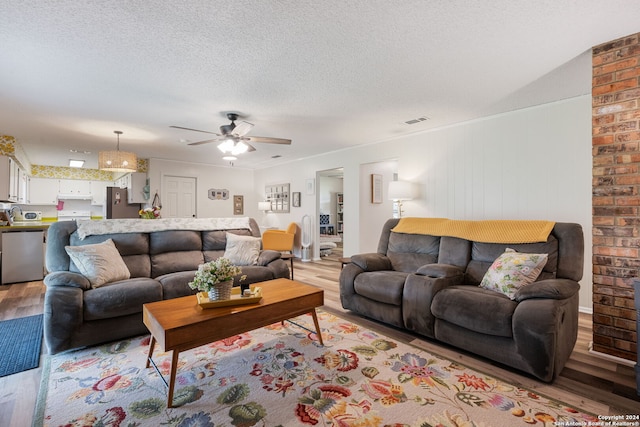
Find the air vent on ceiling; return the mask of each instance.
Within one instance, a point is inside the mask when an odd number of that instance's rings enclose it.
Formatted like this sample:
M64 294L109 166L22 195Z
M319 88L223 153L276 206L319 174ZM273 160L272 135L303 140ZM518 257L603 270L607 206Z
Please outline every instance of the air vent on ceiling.
M429 120L429 117L423 116L424 117L420 117L403 122L408 125L412 125L415 124Z

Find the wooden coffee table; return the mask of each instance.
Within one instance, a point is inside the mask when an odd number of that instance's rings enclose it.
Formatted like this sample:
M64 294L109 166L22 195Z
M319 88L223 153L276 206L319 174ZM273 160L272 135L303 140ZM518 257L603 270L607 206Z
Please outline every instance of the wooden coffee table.
M203 309L199 306L195 295L150 303L143 305L143 322L152 334L146 366L155 365L152 358L156 341L165 352L173 351L168 386L167 407L173 407L173 396L179 353L197 347L307 313L312 315L319 343L323 343L315 308L323 305L324 290L289 279L277 279L253 284L262 288L262 299L259 303L244 305L229 306Z

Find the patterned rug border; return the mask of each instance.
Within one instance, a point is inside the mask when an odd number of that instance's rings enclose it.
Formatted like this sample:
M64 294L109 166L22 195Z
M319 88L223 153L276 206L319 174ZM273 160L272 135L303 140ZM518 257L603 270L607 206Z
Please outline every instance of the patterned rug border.
M411 341L391 337L380 329L390 326L380 324L370 319L362 317L346 318L343 312L324 306L317 310L334 316L345 322L354 324L364 329L370 330L391 340L426 353L431 353L435 356L468 369L495 379L499 381L525 390L560 405L578 410L583 413L594 417L598 415L575 404L569 404L564 400L548 395L518 381L507 380L501 375L486 371L479 367L473 367L468 364L445 355L437 349L414 344L414 340L420 340L424 343L431 344L426 337L422 337L395 327L398 332L406 334L412 337ZM52 356L48 354L43 357L41 381L34 412L32 427L43 427L44 419L49 391L49 382L51 378L51 362L52 358L77 351L97 347L107 346L124 340L118 340L108 343L104 343L96 346L70 350ZM126 339L133 339L150 335L144 334ZM518 376L522 374L515 372Z
M404 344L425 352L430 352L441 358L456 364L463 366L467 369L472 370L511 385L514 385L532 392L546 399L577 409L586 414L596 417L600 415L586 409L581 408L574 404L570 404L564 400L552 396L544 392L533 388L520 382L514 383L512 379L507 379L503 376L478 367L472 366L462 361L452 359L437 348L429 347L421 347L413 343L416 340L420 340L427 344L439 344L438 342L432 343L429 338L414 334L409 331L381 324L374 320L360 317L356 319L348 319L344 317L340 311L332 308L323 306L322 310L344 320L355 324L363 328L370 329L387 337L389 336L380 329L387 328L395 329L401 333L409 334L413 337L413 341L400 341ZM474 357L481 361L490 362L489 360L465 351L464 356ZM589 398L570 391L565 391L576 396ZM496 365L497 368L505 370L510 369L501 365ZM523 376L527 375L514 370L512 373ZM525 377L533 381L539 381L532 377ZM451 347L452 352L461 350ZM539 383L547 386L547 383Z

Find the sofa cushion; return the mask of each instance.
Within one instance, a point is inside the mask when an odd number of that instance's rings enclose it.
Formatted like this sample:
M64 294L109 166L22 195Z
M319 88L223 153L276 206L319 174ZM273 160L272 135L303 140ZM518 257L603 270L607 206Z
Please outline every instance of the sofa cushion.
M118 317L141 312L143 304L156 301L162 300L162 291L160 283L155 280L147 278L137 278L108 283L101 287L94 289L88 290L83 293L83 317L84 321L88 321Z
M232 230L226 230L203 231L202 234L202 251L224 251L226 247L226 237L227 233L232 233L237 235L252 236L251 230L243 229L236 229ZM256 237L260 235L258 234Z
M240 281L240 277L236 276L234 279L234 286L238 286L244 283L253 283L265 281L275 279L274 272L271 268L266 268L263 266L255 265L253 266L241 266L242 272L241 276L245 274L247 278L243 281Z
M485 274L479 286L485 289L502 293L512 299L518 289L534 282L538 277L547 261L547 254L538 254L520 253L508 247L505 252L496 259Z
M435 294L431 307L431 312L437 318L478 333L504 337L512 337L512 316L518 304L511 300L503 294L474 286L464 285L446 287Z
M191 270L189 271L180 271L166 274L156 277L156 280L162 285L162 297L164 300L190 295L197 293L197 290L192 290L187 284L194 279L196 270Z
M500 244L472 242L472 248L471 259L467 267L465 281L466 284L478 285L482 280L486 272L497 258L508 248L510 248L522 253L542 253L547 254L548 258L546 263L539 277L539 280L552 279L556 277L558 265L558 258L559 254L558 249L559 244L557 239L551 234L546 242L519 244Z
M259 237L243 236L232 233L227 233L226 240L226 248L224 253L224 257L230 260L234 265L241 266L248 266L256 264L260 253L261 244L261 240Z
M94 288L100 287L106 283L130 278L130 273L127 267L114 243L112 239L108 239L101 243L78 246L65 246L65 250L68 254L80 273L86 277Z
M364 297L379 302L399 306L401 305L404 285L408 273L393 271L377 271L361 273L357 276L354 283L354 289L356 293Z
M393 270L410 273L416 271L420 266L437 262L440 242L440 237L427 235L407 234L390 232L387 255L392 265Z
M151 277L155 278L173 272L197 270L198 266L204 263L204 254L200 251L181 251L177 252L171 252L155 254L151 256Z

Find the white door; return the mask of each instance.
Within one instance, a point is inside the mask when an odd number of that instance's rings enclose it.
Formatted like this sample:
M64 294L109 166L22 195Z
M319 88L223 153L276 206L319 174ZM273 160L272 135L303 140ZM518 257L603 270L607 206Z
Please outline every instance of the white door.
M196 217L196 178L192 177L183 177L167 175L163 177L163 194L161 202L162 204L162 217L167 218L173 218Z

